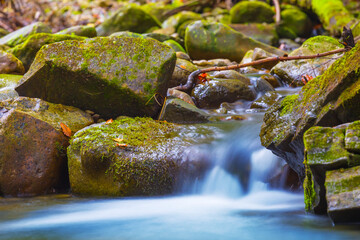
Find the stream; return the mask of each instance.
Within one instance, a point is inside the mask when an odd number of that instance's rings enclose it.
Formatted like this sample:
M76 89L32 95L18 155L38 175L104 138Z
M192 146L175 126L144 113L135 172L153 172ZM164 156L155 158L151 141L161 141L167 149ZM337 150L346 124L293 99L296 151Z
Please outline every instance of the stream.
M170 196L142 198L81 198L70 195L58 195L19 199L14 198L0 199L0 239L122 239L126 240L155 239L269 239L328 239L360 239L360 231L358 226L334 226L326 216L317 216L305 213L302 193L286 192L280 188L272 189L263 181L285 163L270 152L262 147L258 135L264 113L246 112L247 120L212 124L220 129L219 139L209 144L200 146L211 156L212 167L203 178L184 183L175 195ZM283 183L279 181L279 188Z

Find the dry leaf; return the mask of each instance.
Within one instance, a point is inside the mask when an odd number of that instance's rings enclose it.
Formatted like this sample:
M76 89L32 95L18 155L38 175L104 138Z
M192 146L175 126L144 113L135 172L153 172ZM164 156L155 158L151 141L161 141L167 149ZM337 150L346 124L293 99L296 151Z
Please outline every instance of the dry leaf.
M64 123L60 123L61 128L64 134L65 135L69 137L71 137L72 133L70 128L65 124Z
M109 124L113 122L113 119L110 119L106 121L106 124Z
M127 144L123 144L117 143L116 145L122 148L124 148L128 146Z
M125 139L118 138L114 138L113 140L120 143L121 142Z

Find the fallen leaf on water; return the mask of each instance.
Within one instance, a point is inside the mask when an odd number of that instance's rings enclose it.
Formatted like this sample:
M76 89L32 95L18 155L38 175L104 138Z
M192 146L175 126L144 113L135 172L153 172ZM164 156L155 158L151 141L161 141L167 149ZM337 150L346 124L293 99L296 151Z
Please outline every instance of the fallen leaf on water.
M114 138L113 140L117 142L121 142L125 139L118 138Z
M109 124L113 122L113 119L110 119L106 121L106 124Z
M64 123L60 123L60 126L64 134L65 135L69 137L71 137L72 133L70 128L65 124Z

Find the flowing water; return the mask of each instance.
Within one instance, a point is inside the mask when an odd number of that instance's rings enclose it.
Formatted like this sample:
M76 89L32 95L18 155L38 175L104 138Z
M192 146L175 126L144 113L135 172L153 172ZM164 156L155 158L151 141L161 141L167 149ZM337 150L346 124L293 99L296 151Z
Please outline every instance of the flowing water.
M271 189L264 181L275 175L284 163L261 146L258 136L262 114L248 114L249 120L227 124L222 124L224 133L222 139L201 147L208 154L212 166L205 176L183 185L178 194L171 196L152 198L113 198L109 199L81 198L68 195L61 195L22 199L0 199L0 239L122 239L126 240L157 239L241 239L328 239L360 239L359 226L333 226L328 218L306 214L304 210L303 195L299 193L292 193L277 189ZM282 186L281 180L277 185Z

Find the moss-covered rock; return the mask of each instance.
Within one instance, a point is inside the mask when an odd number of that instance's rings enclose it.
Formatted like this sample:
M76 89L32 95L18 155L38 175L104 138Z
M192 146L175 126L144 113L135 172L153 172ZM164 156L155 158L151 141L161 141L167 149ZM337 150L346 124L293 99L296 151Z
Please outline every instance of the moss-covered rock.
M144 11L153 16L158 20L161 22L165 21L166 19L166 15L165 17L164 13L171 10L175 8L175 5L171 4L166 4L163 2L156 2L151 3L148 3L140 6Z
M304 85L303 81L301 80L302 76L308 75L314 77L316 77L320 75L333 64L337 57L341 56L341 54L332 55L332 59L325 58L305 59L290 61L281 62L276 65L271 69L271 73L278 76L282 82L288 84L292 86L300 86ZM300 56L314 55L318 53L322 53L328 51L343 48L343 44L342 46L337 39L331 37L325 36L318 36L311 38L304 42L301 47L295 50L288 55L293 56L302 55Z
M72 139L68 148L69 168L70 181L72 192L79 195L98 196L128 196L151 195L161 195L171 193L180 179L178 177L180 172L186 168L186 163L182 162L182 152L197 140L194 137L194 128L189 129L185 126L180 126L165 122L161 122L146 118L120 118L111 123L96 124L77 132ZM192 131L191 137L186 135Z
M345 147L348 151L356 153L360 153L360 121L356 121L351 123L350 123L346 129L345 138Z
M274 91L268 91L270 92L266 92L266 93L251 104L250 108L261 109L267 109L270 107L282 98L282 95Z
M258 1L241 1L233 6L230 11L231 21L231 23L247 23L254 22L261 23L263 22L270 23L274 21L273 18L275 14L275 13L270 6L266 3Z
M75 26L64 29L54 34L64 34L80 36L86 37L90 38L98 36L97 35L96 29L93 27L92 26L78 25L79 26Z
M77 36L69 35L59 35L47 33L39 33L37 34L33 34L28 37L23 43L18 45L13 48L9 49L8 52L11 53L17 57L23 64L25 68L25 70L28 70L35 57L37 53L40 49L44 45L67 40L78 40L80 41L85 39L86 38Z
M189 11L183 11L169 17L168 19L163 22L162 27L165 28L173 28L175 33L176 31L177 33L178 28L184 23L190 20L194 21L198 20L202 20L202 18L200 14Z
M239 32L255 40L263 43L268 45L277 46L278 44L279 38L274 24L258 23L249 23L247 24L233 24L229 25L230 27Z
M359 195L360 189L360 166L347 169L340 169L326 172L326 179L325 183L326 189L326 197L328 205L328 214L334 223L341 223L360 222L360 199Z
M16 89L21 96L38 97L51 102L75 106L85 110L91 110L99 114L104 118L114 118L120 115L137 116L147 115L156 117L160 107L153 98L148 104L145 103L156 93L165 96L167 85L172 73L176 59L175 52L169 47L153 39L148 39L121 37L101 37L78 41L66 41L47 45L39 51L30 69L25 75Z
M187 60L183 59L177 58L176 62L176 66L174 70L170 81L168 87L170 88L178 86L187 82L188 77L191 73L192 72L198 70L198 69L194 64Z
M13 47L16 45L21 43L27 39L27 37L33 34L38 33L51 33L51 28L45 24L40 22L36 22L36 23L31 24L6 35L4 37L0 38L0 45L7 45L11 47Z
M254 100L256 96L254 92L250 89L248 85L241 80L235 79L214 79L201 84L196 85L191 94L195 101L197 105L201 108L218 108L222 102L234 102L238 100Z
M225 25L218 23L210 23L203 21L196 21L188 26L185 35L185 46L187 51L192 59L206 59L225 58L234 61L240 62L247 51L256 48L256 47L261 48L271 53L282 56L285 52L247 37L241 33L236 31Z
M199 109L194 105L182 100L183 99L175 98L167 98L167 99L164 106L162 111L159 117L159 120L164 120L168 122L184 124L195 123L204 123L209 122L209 120L210 116L204 111L200 109Z
M310 36L312 29L312 23L310 19L307 15L307 14L300 10L301 9L294 8L290 8L292 9L286 9L282 11L281 12L281 17L282 21L281 23L281 27L286 28L287 28L292 32L294 32L297 36L305 38ZM280 35L279 36L284 38L288 36Z
M164 44L169 46L170 47L176 52L186 52L182 46L178 43L175 41L171 39L169 40L167 40L163 42Z
M143 10L138 6L134 4L130 4L121 8L97 27L96 30L99 36L107 36L115 32L124 31L128 31L138 33L144 33L149 29L153 27L160 27L160 22L152 16Z
M0 157L0 194L7 196L30 196L44 194L61 188L68 187L68 183L66 151L68 144L68 139L61 130L60 123L65 123L74 132L94 122L91 116L80 110L75 108L61 105L48 103L39 99L21 98L15 98L17 99L0 102L0 146L2 150Z
M0 74L0 88L4 88L15 87L22 77L22 75L4 74Z
M0 27L0 37L2 37L10 33L6 30Z
M121 32L116 32L111 34L110 36L113 37L111 36L120 37L127 37L142 38L147 38L141 34L127 31L119 31Z
M24 74L25 72L24 66L23 65L21 61L12 54L4 51L0 50L0 74Z
M285 159L288 163L299 175L302 180L305 176L304 165L303 166L304 154L304 147L303 136L306 130L314 126L332 127L344 123L360 119L360 109L359 105L360 99L360 71L357 62L360 61L360 46L358 43L356 46L335 62L320 76L312 80L303 87L299 94L291 95L287 96L280 102L273 105L264 116L264 122L262 126L260 136L262 145L270 149L277 155Z

